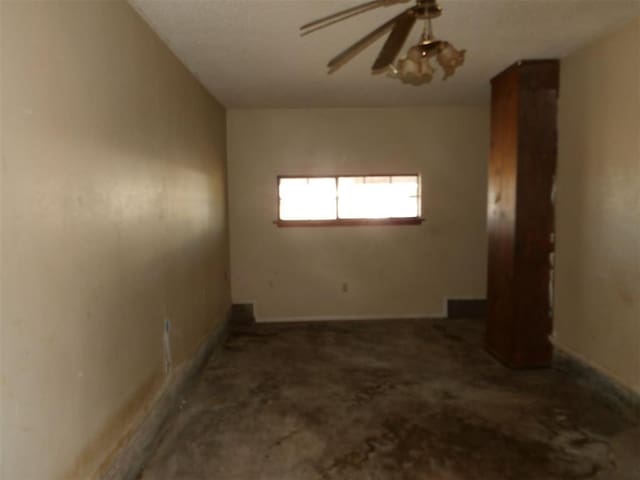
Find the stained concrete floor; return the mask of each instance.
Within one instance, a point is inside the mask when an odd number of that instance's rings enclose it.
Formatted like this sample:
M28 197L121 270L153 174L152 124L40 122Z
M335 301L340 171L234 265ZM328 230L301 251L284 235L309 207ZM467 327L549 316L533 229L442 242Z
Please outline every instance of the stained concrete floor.
M637 417L583 382L577 382L570 370L555 368L551 370L511 371L501 366L482 350L482 322L477 320L424 320L359 323L260 325L234 332L221 353L214 355L164 431L161 442L140 478L144 480L376 480L473 480L640 479L640 428Z

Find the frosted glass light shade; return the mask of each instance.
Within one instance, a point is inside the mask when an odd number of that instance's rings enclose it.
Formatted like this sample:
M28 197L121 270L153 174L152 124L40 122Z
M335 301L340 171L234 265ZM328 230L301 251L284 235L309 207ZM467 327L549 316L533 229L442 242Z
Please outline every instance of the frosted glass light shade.
M415 85L422 85L431 81L435 72L434 68L430 63L430 57L426 55L420 45L410 47L406 57L399 59L396 64L390 66L389 76L400 79L404 83Z
M388 69L388 77L400 79L404 84L421 85L431 82L434 74L435 70L431 63L431 59L435 58L442 69L444 73L443 79L445 80L454 74L457 68L464 63L466 50L456 50L449 42L436 40L429 38L425 38L422 42L410 48L406 56L397 60L395 64L390 65Z
M451 76L455 73L456 68L460 66L464 63L466 50L457 50L448 42L442 42L437 58L439 64L445 73L444 80Z

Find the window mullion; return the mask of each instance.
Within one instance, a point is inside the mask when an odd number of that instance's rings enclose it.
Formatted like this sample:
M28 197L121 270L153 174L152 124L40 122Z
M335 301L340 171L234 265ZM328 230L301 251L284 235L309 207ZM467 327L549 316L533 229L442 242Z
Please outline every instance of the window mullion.
M336 208L336 220L340 219L339 218L339 203L338 178L340 178L336 176L335 179L335 186L336 198L335 202Z

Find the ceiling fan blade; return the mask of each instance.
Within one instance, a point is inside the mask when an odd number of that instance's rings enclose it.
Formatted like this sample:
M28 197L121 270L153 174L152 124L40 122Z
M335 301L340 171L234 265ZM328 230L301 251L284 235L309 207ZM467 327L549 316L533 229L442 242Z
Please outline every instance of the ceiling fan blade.
M362 10L364 11L384 5L387 0L372 0L362 4L352 7L346 9L324 17L308 23L299 28L303 30L314 27L318 25L338 18L343 16L350 15L358 14Z
M323 23L319 21L317 21L316 25L311 27L301 27L302 31L300 35L305 36L314 32L335 24L341 22L350 18L382 6L379 0L367 4L362 8L354 12L346 14L343 16L334 17L330 19Z
M342 52L331 60L328 64L329 72L332 73L334 72L350 60L368 46L384 34L395 25L395 23L399 20L406 14L407 10L398 15L376 29Z
M386 69L396 58L405 43L408 36L416 21L416 16L412 8L402 14L401 18L398 19L393 28L382 49L373 65L372 70L376 73Z
M380 7L385 7L397 4L410 2L412 0L372 0L362 4L352 7L313 21L302 26L300 30L304 32L300 35L305 35L347 19L365 12Z

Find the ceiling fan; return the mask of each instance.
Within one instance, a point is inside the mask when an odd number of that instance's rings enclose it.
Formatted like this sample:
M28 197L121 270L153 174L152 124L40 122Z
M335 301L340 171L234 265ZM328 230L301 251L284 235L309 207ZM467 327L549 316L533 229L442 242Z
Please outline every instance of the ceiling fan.
M438 40L434 37L431 21L442 14L442 9L435 0L415 0L415 4L374 30L328 62L328 73L333 73L375 41L390 31L389 35L377 57L372 67L372 73L376 74L386 72L390 77L399 79L404 83L419 85L431 82L435 70L430 61L434 57L444 72L444 80L454 74L457 67L464 64L466 50L456 50L449 42ZM386 7L408 2L412 0L373 0L327 16L303 25L300 29L303 36L363 13L381 7ZM419 43L411 47L403 58L397 58L417 20L424 20L424 28Z

